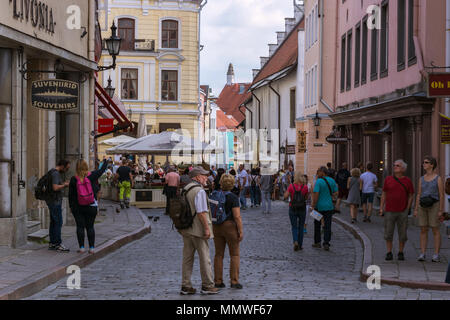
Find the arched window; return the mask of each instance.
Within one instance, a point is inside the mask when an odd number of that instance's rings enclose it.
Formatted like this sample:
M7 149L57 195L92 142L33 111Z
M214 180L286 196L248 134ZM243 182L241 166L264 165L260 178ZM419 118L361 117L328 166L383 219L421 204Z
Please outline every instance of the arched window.
M127 18L122 18L118 19L118 35L122 40L121 46L121 50L128 51L134 51L135 35L135 22L133 19Z
M166 20L162 21L162 48L178 48L178 22L174 20Z

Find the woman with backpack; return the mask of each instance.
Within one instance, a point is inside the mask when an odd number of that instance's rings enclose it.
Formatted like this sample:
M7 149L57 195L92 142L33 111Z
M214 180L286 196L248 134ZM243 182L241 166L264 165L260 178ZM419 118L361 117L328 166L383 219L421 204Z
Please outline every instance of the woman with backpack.
M259 183L259 177L256 169L255 168L251 170L250 181L250 189L251 203L251 207L258 207L259 205L258 201Z
M240 212L240 204L239 197L230 191L235 187L235 177L229 174L223 174L220 180L220 184L225 195L224 210L226 214L226 218L224 222L220 224L213 224L213 229L215 249L214 267L215 283L215 288L224 288L225 284L223 282L223 262L226 245L229 249L230 261L230 272L231 288L242 289L243 287L239 282L240 254L239 244L243 239L243 231L242 220Z
M89 172L87 161L80 159L76 165L76 172L75 176L71 178L69 185L69 204L77 226L77 235L79 246L79 253L85 253L85 231L86 229L89 245L89 253L94 253L95 243L95 235L94 224L97 213L98 204L97 199L98 187L96 182L103 174L107 168L106 163L103 163L100 170Z
M291 200L289 204L289 215L291 223L292 229L292 233L294 245L294 251L298 251L302 249L304 234L304 226L306 218L306 202L308 197L309 191L305 178L301 172L297 171L294 178L294 183L289 185L288 190L284 194L284 200L286 200L290 197Z

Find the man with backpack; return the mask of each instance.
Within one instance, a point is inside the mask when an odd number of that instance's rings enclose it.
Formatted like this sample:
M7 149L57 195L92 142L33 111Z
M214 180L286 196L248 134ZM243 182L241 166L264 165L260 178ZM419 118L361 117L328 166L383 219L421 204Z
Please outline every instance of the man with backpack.
M308 197L309 190L304 175L299 172L295 174L294 182L288 186L287 190L284 195L284 199L286 200L290 197L291 200L289 204L289 215L291 223L292 229L292 233L294 245L294 251L298 251L303 249L304 227L305 222L306 218L306 201Z
M121 209L125 209L125 205L128 209L130 200L132 183L133 182L132 169L128 164L128 160L124 159L122 162L122 166L117 169L116 178L119 182L118 185L120 189L119 197L120 201L120 205Z
M208 199L205 191L203 187L206 186L209 172L201 167L195 167L189 173L189 177L193 180L183 190L181 197L185 197L187 204L187 210L182 210L184 214L191 214L190 226L185 226L181 229L177 228L183 239L184 244L183 251L182 278L182 286L180 294L185 295L191 295L197 292L192 286L191 279L195 254L197 251L200 261L200 269L202 281L202 285L201 294L217 294L218 290L214 284L211 262L209 244L208 240L213 238L212 222L212 218L208 203ZM180 212L178 204L178 199L172 199L169 215L172 217Z
M332 217L334 213L334 209L333 198L338 195L338 188L334 179L328 176L328 169L325 167L320 167L317 172L317 179L314 188L310 212L313 209L319 212L323 216L324 226L324 239L323 246L324 250L329 251L331 238ZM322 238L321 233L322 222L314 219L314 241L313 248L322 248L321 242Z
M49 171L48 175L50 176L51 186L51 190L47 199L46 198L46 203L49 209L50 216L49 235L50 241L49 246L49 250L54 250L60 252L67 252L71 251L62 244L61 231L63 223L62 210L62 206L63 190L69 186L69 181L63 182L61 175L67 172L70 168L70 162L66 160L60 160L55 168Z

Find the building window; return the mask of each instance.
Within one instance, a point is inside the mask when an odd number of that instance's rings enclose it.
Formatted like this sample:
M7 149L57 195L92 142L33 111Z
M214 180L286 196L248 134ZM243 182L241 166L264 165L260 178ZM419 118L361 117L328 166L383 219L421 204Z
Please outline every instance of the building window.
M414 0L409 0L408 7L408 64L409 66L414 65L417 61L415 49L414 38Z
M389 51L388 53L389 41L389 8L388 1L385 1L382 6L381 13L381 24L380 47L380 77L382 78L388 76L388 57Z
M360 79L361 57L361 27L360 23L358 23L355 28L355 87L358 87L360 83Z
M305 101L306 107L309 107L309 72L307 72L305 76Z
M137 100L138 98L138 69L122 69L121 72L121 98L127 100Z
M306 21L305 26L306 30L305 31L305 44L306 52L309 48L308 44L309 40L309 34L308 36L309 28L309 24L308 26L309 21L309 17L306 17Z
M398 0L398 12L397 21L398 25L397 30L397 71L401 71L405 69L405 61L406 49L405 45L406 33L406 5L405 0Z
M346 37L345 34L342 38L341 43L341 87L340 85L341 92L344 92L345 90L345 74L346 68L345 70L346 59L345 55L346 49Z
M177 101L178 99L178 71L173 71L163 70L162 73L162 84L161 82L162 93L161 95L162 101Z
M318 16L319 16L318 8L318 4L316 4L315 10L315 14L316 28L315 41L319 40L318 39L319 27L319 20Z
M118 36L122 39L121 46L121 50L126 51L134 51L135 35L135 22L133 19L127 18L122 18L118 19Z
M378 77L378 30L375 28L373 28L371 34L371 80L373 81L377 79Z
M290 128L295 128L296 112L296 90L295 88L290 90Z
M181 129L181 124L179 123L160 123L159 126L159 132L162 133L160 132L170 131L174 131L178 129Z
M347 35L347 56L346 75L346 89L347 91L351 90L351 76L352 71L351 67L352 63L352 30L350 30Z
M178 22L174 20L165 20L163 21L162 22L162 36L161 34L162 42L162 48L178 48Z
M361 64L361 85L362 85L366 84L367 80L368 57L368 31L367 20L367 16L363 19L362 24L362 43Z

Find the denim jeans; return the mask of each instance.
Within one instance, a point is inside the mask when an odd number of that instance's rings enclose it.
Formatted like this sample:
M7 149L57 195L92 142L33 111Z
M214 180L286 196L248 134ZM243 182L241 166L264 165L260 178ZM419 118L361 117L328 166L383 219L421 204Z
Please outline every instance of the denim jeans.
M63 224L62 211L62 205L60 204L48 204L48 206L50 213L50 218L49 233L50 243L54 245L60 245L62 241L61 238L61 229Z
M448 267L447 271L446 278L445 282L449 284L450 284L450 261Z
M323 215L324 223L324 244L329 244L331 240L331 231L333 211L318 211ZM314 240L315 244L317 244L321 243L321 221L314 220Z
M250 189L251 203L253 206L258 205L260 204L259 195L259 187L257 186L251 186Z
M304 232L304 227L306 216L306 210L295 210L291 207L289 207L289 215L292 228L293 243L294 242L298 242L298 243L301 248L303 244Z
M272 201L271 198L271 192L269 191L262 191L262 203L263 211L266 212L270 212L271 210Z
M243 208L247 208L247 204L246 197L247 192L249 189L249 187L244 187L240 192L240 199L241 207Z

